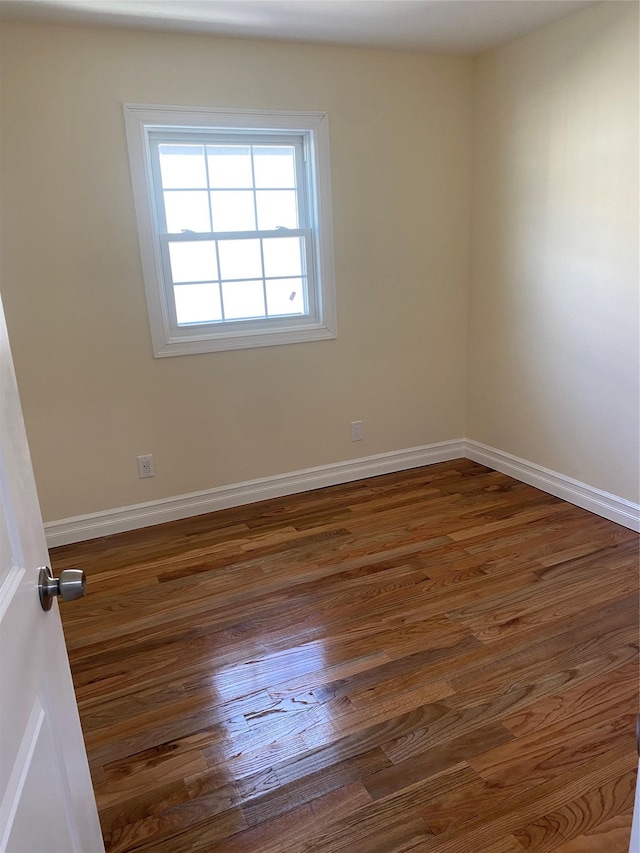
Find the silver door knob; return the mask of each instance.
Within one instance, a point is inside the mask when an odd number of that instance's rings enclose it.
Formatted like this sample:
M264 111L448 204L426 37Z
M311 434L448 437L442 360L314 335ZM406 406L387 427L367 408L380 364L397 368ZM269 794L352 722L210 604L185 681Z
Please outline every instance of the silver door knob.
M40 568L39 573L38 586L40 602L43 610L47 611L51 608L53 599L59 595L65 602L82 597L86 594L86 577L84 571L80 569L72 568L61 571L59 579L55 578L50 568L46 566Z

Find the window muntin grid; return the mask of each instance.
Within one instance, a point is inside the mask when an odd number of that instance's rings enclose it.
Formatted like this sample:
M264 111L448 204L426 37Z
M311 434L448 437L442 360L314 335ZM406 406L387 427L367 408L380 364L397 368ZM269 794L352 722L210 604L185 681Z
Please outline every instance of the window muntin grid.
M302 135L284 138L282 134L233 138L228 133L186 134L150 134L156 209L164 275L172 324L177 328L230 323L256 324L276 318L280 321L315 316L315 287L311 284L313 240L310 226L304 164L304 143Z

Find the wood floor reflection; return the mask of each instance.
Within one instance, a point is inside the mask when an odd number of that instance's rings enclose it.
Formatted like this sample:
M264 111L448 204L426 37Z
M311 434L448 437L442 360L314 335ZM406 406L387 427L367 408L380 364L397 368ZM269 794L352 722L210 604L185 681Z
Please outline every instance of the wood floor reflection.
M627 853L637 764L634 729L638 694L638 535L473 462L459 460L220 512L53 550L54 570L78 564L88 572L89 597L61 608L104 837L108 853L187 853L339 853L523 853Z

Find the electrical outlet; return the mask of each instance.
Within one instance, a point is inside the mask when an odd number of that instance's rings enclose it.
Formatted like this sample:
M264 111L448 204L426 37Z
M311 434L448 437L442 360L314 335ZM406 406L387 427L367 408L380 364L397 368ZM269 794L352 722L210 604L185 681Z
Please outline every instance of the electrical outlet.
M137 457L138 470L139 478L147 478L155 476L155 470L153 456L150 454Z
M362 432L362 426L363 422L361 420L352 422L351 423L351 442L361 441L363 437Z

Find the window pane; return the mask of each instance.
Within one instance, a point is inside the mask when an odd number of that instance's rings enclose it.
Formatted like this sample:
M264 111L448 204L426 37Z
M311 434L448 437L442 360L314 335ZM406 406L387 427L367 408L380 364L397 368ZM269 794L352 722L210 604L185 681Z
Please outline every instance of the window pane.
M247 231L256 229L253 196L253 191L212 191L211 195L213 224L213 231Z
M203 146L197 145L166 145L159 145L159 156L163 188L206 188L206 175Z
M303 279L286 279L282 280L270 280L266 282L268 316L283 315L297 315L304 314L304 302Z
M274 230L279 227L292 228L298 228L296 197L296 191L268 191L262 190L257 192L258 226L260 230Z
M174 286L174 291L177 319L179 325L220 321L222 317L218 284L190 284Z
M269 147L255 146L253 150L254 156L255 186L265 188L295 188L295 172L294 149L290 147Z
M253 187L251 165L250 148L246 146L224 146L207 146L209 176L210 188L249 188Z
M262 277L262 267L260 251L260 241L257 239L222 240L218 242L218 246L221 276L222 279L245 279Z
M189 282L218 280L215 250L215 243L211 241L186 242L173 242L169 244L169 249L173 282Z
M245 282L226 283L222 284L225 315L225 319L229 320L236 319L259 318L265 316L264 296L262 280Z
M164 193L165 212L167 223L167 232L172 233L179 233L184 231L207 232L211 230L207 197L206 191L172 191Z
M301 259L302 243L302 238L295 237L291 238L267 238L263 240L263 246L265 273L266 277L298 276L302 275L302 263Z

